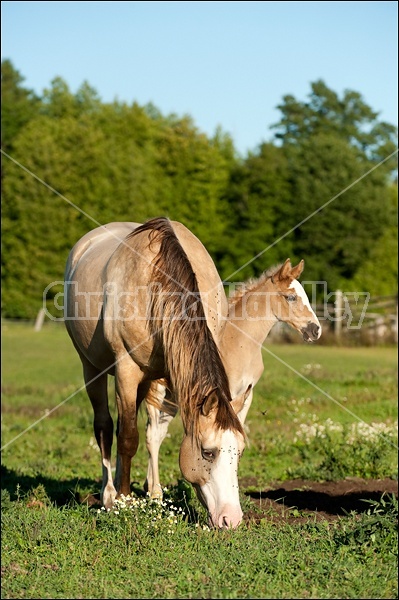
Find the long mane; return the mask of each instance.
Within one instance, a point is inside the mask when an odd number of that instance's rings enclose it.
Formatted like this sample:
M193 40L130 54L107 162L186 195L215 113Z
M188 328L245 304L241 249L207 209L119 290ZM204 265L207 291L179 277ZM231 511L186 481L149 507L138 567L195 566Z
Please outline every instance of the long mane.
M278 272L282 265L283 264L279 264L279 265L271 267L262 273L259 278L251 278L237 287L230 295L228 298L228 303L229 307L236 305L245 295L255 290L264 283L268 279L274 275Z
M218 404L215 424L223 430L229 428L243 432L241 424L232 407L228 379L217 347L212 334L207 324L196 276L186 253L180 243L168 218L160 217L148 221L129 234L126 240L145 232L149 232L150 244L159 243L158 253L152 264L152 281L155 293L151 296L151 317L149 321L150 332L154 337L156 344L160 343L163 350L167 376L172 386L180 411L185 430L197 435L201 405L208 394L217 388Z

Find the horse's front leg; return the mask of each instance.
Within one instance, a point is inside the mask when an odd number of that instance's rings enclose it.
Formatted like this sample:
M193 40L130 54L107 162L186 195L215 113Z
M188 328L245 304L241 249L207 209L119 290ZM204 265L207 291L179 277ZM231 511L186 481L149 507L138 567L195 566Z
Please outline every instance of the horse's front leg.
M138 409L137 396L137 388L142 377L142 373L137 365L136 365L128 354L117 362L115 372L115 378L116 398L118 413L117 438L117 456L115 480L115 485L118 496L122 495L127 496L130 494L130 484L131 462L133 457L137 451L139 440L139 435L137 425L137 413Z
M147 413L148 417L146 428L146 443L149 457L148 462L147 476L144 489L149 492L151 498L162 498L162 488L159 475L159 451L162 443L166 436L169 424L174 417L177 411L177 406L174 414L169 414L160 410L152 404L146 402Z

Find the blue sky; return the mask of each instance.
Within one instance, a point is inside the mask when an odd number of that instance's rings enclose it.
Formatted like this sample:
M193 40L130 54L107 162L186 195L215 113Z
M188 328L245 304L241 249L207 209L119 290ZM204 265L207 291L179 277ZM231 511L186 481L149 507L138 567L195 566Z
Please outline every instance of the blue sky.
M62 77L74 93L85 79L94 87L104 102L116 99L130 103L136 101L141 105L151 102L164 114L190 115L199 130L211 136L218 125L233 136L236 149L244 156L248 150L255 151L259 143L272 138L271 124L279 120L280 113L276 108L286 93L305 101L312 81L320 79L341 96L345 89L351 89L361 93L365 101L380 114L381 119L397 125L398 99L398 71L397 2L250 2L18 2L2 1L2 58L9 58L25 78L24 85L41 94L55 76Z

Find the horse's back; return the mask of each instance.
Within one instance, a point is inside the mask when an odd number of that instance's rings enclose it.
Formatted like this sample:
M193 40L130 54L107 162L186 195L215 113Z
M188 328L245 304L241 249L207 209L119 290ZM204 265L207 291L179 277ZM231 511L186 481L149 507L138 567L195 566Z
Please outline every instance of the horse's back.
M142 318L137 321L131 318L128 298L144 298L147 287L151 282L152 263L159 249L159 243L149 244L151 232L145 232L136 236L129 236L141 224L134 222L112 222L86 233L73 247L68 258L65 274L65 315L68 332L81 352L104 369L104 362L101 360L104 346L105 363L110 363L109 340L123 342L123 331L130 330L136 344L145 334L146 323ZM217 343L222 331L227 313L227 302L222 283L213 261L206 249L197 237L182 224L176 221L171 221L172 228L191 265L196 277L208 325ZM111 286L119 302L109 302L107 295ZM127 323L124 316L129 313L129 319ZM146 344L142 349L147 352Z
M120 243L124 242L125 237L141 224L133 222L112 222L94 229L85 234L74 246L69 253L65 275L65 279L68 280L74 271L79 261L88 251L100 253L102 252L109 253L110 257Z
M126 237L141 224L134 222L112 222L91 231L84 235L71 250L68 260L65 279L72 280L74 274L78 274L77 269L82 270L82 266L87 265L88 276L87 283L97 275L97 285L104 285L105 281L99 279L100 271L104 272L104 268L113 255L124 253L126 257L130 255L131 266L137 270L142 265L143 269L148 267L149 261L153 256L144 250L143 242L147 245L147 237L144 241L134 237L127 241ZM173 229L193 268L204 303L218 306L218 312L225 318L227 314L227 302L221 280L211 256L198 238L186 227L178 221L170 221ZM93 288L93 282L90 287Z
M114 362L112 352L109 348L105 338L103 323L104 287L107 282L108 276L106 266L120 244L124 242L126 236L139 226L139 223L129 222L112 222L92 230L85 234L74 246L71 250L68 257L65 272L64 318L67 330L82 359L84 357L95 366L101 369L105 369Z
M94 229L85 234L74 246L69 254L66 271L66 279L75 269L78 263L89 251L91 255L96 254L108 254L110 258L120 244L128 246L132 245L131 241L127 242L124 239L141 224L133 222L112 222ZM180 222L174 221L170 221L173 229L180 243L188 257L198 278L204 279L204 284L207 280L212 285L221 283L215 266L212 259L204 246L196 236Z

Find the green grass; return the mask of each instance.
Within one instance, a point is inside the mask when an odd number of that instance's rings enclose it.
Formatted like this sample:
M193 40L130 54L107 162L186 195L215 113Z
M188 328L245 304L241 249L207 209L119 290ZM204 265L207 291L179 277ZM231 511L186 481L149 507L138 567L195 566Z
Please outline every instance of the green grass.
M267 519L239 527L235 532L203 530L204 514L189 485L182 482L177 460L182 431L178 417L172 424L161 450L161 478L174 502L183 507L188 519L179 519L171 534L166 520L162 517L156 530L145 512L133 517L130 513L110 514L78 502L80 498L100 491L100 455L93 440L91 407L84 391L74 392L83 386L80 361L62 325L46 324L39 334L26 324L3 323L2 488L2 598L299 598L397 598L397 515L394 498L370 507L369 514L349 515L330 524L298 519L298 523L274 525ZM292 476L292 472L306 467L304 474L313 479L319 479L321 463L339 455L344 476L353 476L355 452L344 454L339 439L324 446L316 439L306 445L293 441L301 424L323 423L328 419L345 427L358 421L391 423L397 419L397 349L392 347L342 348L297 344L268 346L264 353L265 371L255 389L254 401L248 416L249 444L240 463L239 478L257 477L259 487ZM132 468L133 491L139 494L145 478L147 459L144 441L145 413L140 415L141 443ZM377 475L397 477L396 448L381 437L383 463L373 460ZM372 447L364 443L359 446L368 456L361 459L361 466L372 460ZM249 510L250 500L242 493L242 510ZM323 474L334 476L333 468Z
M265 521L260 525L240 528L233 532L205 531L181 520L173 534L146 529L144 516L138 527L133 519L121 519L120 515L99 514L82 505L58 508L46 503L36 508L29 508L23 500L13 502L3 501L2 524L3 597L12 598L275 598L396 598L396 563L395 556L396 530L393 517L386 513L377 519L372 514L331 524L310 522L300 526L276 527Z

